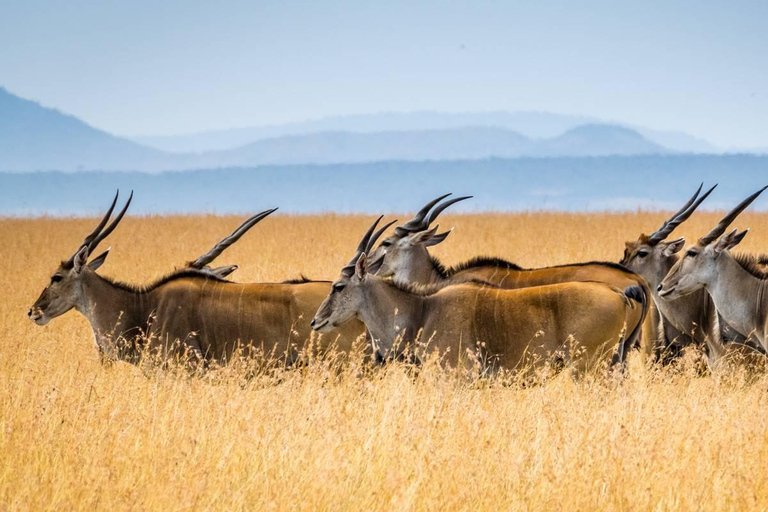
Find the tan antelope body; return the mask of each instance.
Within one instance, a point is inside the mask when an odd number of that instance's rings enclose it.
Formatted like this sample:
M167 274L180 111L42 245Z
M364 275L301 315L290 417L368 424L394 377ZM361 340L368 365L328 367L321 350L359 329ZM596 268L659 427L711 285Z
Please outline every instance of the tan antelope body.
M554 357L582 371L592 367L621 346L630 328L638 323L642 317L640 303L644 295L639 285L626 290L595 282L574 282L507 290L484 282L451 283L428 286L404 284L374 275L381 267L384 256L369 261L363 248L373 245L364 237L353 260L345 267L312 321L312 327L322 332L331 330L354 318L362 320L365 324L377 354L384 358L398 357L396 341L415 342L415 357L423 359L425 350L436 349L453 365L482 362L484 372L500 368L513 369L538 365ZM469 354L469 360L460 359L465 353Z
M505 289L516 289L571 282L601 282L620 289L637 286L641 289L645 297L643 304L630 319L628 346L638 346L651 296L651 290L642 277L619 264L608 262L594 262L571 264L535 269L527 269L499 258L475 258L455 267L446 268L428 252L428 248L445 240L451 231L437 234L438 225L430 229L430 225L445 208L468 197L455 198L434 206L447 196L442 196L425 205L407 224L396 227L393 235L385 239L368 257L372 261L382 260L377 275L391 278L398 282L426 285L442 285L473 281L483 281ZM625 352L623 347L619 354L622 361Z
M99 349L110 358L136 362L142 351L147 350L163 359L190 358L192 362L228 363L237 349L255 350L293 364L311 333L309 323L313 314L330 289L330 282L241 284L220 280L201 271L181 270L146 288L138 288L113 282L86 268L80 277L79 294L82 298L74 307L90 321ZM320 339L318 349L323 350L333 343L343 352L349 352L355 339L364 332L359 322L353 322ZM40 323L47 321L47 317L42 317Z
M672 302L705 291L711 299L718 312L733 329L745 336L755 336L764 350L768 348L768 300L764 299L768 288L768 275L761 263L761 257L746 255L732 256L730 250L741 242L748 231L740 232L734 230L720 238L739 213L749 206L765 188L746 199L720 221L712 231L686 250L685 254L672 268L659 286L658 293L661 302ZM744 353L752 355L764 363L764 355L754 356L754 351L739 349ZM727 357L728 353L721 353L719 357Z
M541 367L547 361L564 363L582 372L608 360L624 337L627 325L641 307L620 290L603 283L566 283L512 290L498 288L481 283L465 283L434 287L402 285L367 273L365 254L359 257L354 276L342 275L313 320L313 328L325 332L355 317L363 321L378 353L384 358L396 357L398 348L410 343L418 360L422 360L432 351L437 351L451 367L480 365L484 374L493 373L500 369L517 370Z
M107 251L88 263L88 256L119 222L130 204L130 200L112 223L105 229L117 199L117 195L108 213L71 258L61 264L29 313L30 318L42 325L74 308L90 321L100 353L109 360L119 359L134 363L147 351L165 361L169 359L186 359L193 363L227 363L237 350L256 351L293 363L312 333L308 322L330 289L330 282L301 280L296 282L239 284L223 280L206 265L235 239L218 246L195 262L148 286L142 287L115 282L95 273L107 257ZM333 345L346 352L364 329L360 322L352 322L337 333L321 337L317 347L321 351ZM248 220L263 218L274 210L269 210Z

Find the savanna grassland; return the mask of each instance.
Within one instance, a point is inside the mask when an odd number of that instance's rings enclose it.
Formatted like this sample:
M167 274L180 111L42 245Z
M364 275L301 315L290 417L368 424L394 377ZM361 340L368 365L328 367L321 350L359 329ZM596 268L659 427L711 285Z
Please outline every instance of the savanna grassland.
M636 360L630 361L629 376L621 382L588 378L576 382L564 374L543 386L523 388L472 384L429 366L416 378L401 365L362 373L358 359L339 373L322 361L303 369L245 381L236 371L222 371L212 377L196 378L173 372L147 375L127 364L101 365L87 321L73 311L39 328L25 315L61 259L69 257L96 220L0 219L0 271L3 285L0 313L0 510L341 510L441 510L445 509L556 510L766 510L768 501L768 376L749 382L739 375L696 376L690 368L649 372ZM624 242L657 228L664 214L578 215L535 213L531 214L444 216L440 225L457 229L434 253L450 264L478 254L503 256L527 267L590 260L619 260ZM332 279L349 258L372 216L277 216L264 220L216 262L240 264L236 281L277 281L299 276ZM237 217L127 217L106 243L114 249L100 273L125 281L146 284L205 251L242 221ZM742 244L746 251L760 251L768 245L768 215L746 213L736 225L753 229ZM709 230L719 216L697 213L678 232L692 240Z

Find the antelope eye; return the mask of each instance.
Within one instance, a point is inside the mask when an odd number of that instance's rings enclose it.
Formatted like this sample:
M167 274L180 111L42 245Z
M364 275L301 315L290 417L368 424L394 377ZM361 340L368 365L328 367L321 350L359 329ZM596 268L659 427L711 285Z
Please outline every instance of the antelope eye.
M691 251L687 251L686 254L687 257L696 257L698 253L695 251L689 250Z
M57 274L51 278L51 282L54 283L62 281L63 277L61 275Z
M333 286L333 291L336 292L340 292L344 289L346 285L342 283L338 283Z
M381 243L382 248L383 247L387 247L391 246L392 242L387 240L386 240Z
M650 252L643 250L640 251L638 251L637 256L640 258L644 258L648 256Z

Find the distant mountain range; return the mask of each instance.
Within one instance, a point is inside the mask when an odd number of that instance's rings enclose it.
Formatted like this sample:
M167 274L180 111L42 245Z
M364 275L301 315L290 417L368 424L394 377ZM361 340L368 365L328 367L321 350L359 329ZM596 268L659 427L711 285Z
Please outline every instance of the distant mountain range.
M198 134L198 146L210 149L204 151L176 153L147 146L149 139L130 140L114 136L91 126L74 117L21 98L0 88L0 171L58 170L63 171L147 171L209 169L223 167L251 167L269 165L332 164L390 161L443 161L493 158L558 157L667 154L685 151L707 151L708 144L685 134L635 129L615 124L598 123L596 119L535 112L463 114L420 113L408 114L387 114L333 118L296 125ZM189 143L187 139L164 138L168 142ZM210 148L236 143L236 147L214 150Z
M212 131L186 135L134 137L134 141L169 152L196 152L232 149L256 141L294 135L301 135L331 132L367 133L436 130L450 130L469 127L484 127L510 130L534 139L553 138L582 125L597 124L620 126L634 130L650 141L674 151L697 153L715 153L719 150L707 141L682 132L662 131L610 122L593 117L565 115L545 112L514 112L446 113L425 111L405 113L385 113L332 117L291 124Z
M482 159L491 157L512 158L527 156L592 156L658 154L669 153L667 149L651 142L632 130L608 125L583 125L551 139L531 139L515 132L497 128L475 127L435 130L365 133L331 132L281 137L259 141L232 150L203 153L190 158L203 167L266 165L356 163L398 160L405 161Z

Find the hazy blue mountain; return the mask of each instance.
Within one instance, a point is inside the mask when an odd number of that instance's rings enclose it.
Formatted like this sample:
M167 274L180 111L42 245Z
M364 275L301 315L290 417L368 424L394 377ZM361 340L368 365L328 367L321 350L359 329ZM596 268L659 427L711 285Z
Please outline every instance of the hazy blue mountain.
M566 116L541 112L519 112L447 113L423 111L404 113L383 113L330 117L302 122L258 127L251 127L174 136L150 136L133 138L138 142L164 150L176 152L196 152L231 149L261 140L287 136L312 134L326 132L340 132L363 133L432 130L445 130L470 127L484 127L501 128L519 132L530 137L552 137L580 124L595 122L596 119L578 116Z
M405 113L385 113L332 117L297 123L258 127L251 127L173 136L157 136L135 137L135 141L166 151L183 153L231 149L261 140L296 135L302 135L325 132L372 133L377 132L435 130L445 130L470 127L485 127L507 129L532 138L552 138L578 126L586 124L612 124L620 127L623 123L609 122L592 117L564 115L545 112L513 112L447 113L424 111ZM702 153L711 153L719 151L713 145L704 140L681 132L654 130L642 127L626 126L636 130L651 141L676 151Z
M119 138L92 127L74 117L18 97L0 87L0 170L43 170L110 169L141 170L161 167L167 158L161 151L142 146L134 142Z
M507 158L526 156L589 156L652 154L665 153L669 151L649 141L635 131L611 125L585 125L568 131L561 136L550 139L531 139L509 130L495 128L473 127L440 130L364 133L336 132L289 136L259 141L228 151L202 153L195 157L198 167L272 165L277 164L305 164L356 163L395 160L419 161L428 160L464 160L494 157Z
M283 137L259 141L233 150L199 154L198 158L202 163L235 166L312 163L317 164L370 162L392 160L453 160L486 158L491 156L502 157L512 157L527 153L534 142L513 131L491 128L458 128L460 129L369 133L329 132Z
M107 206L116 188L136 191L131 211L136 214L207 212L247 214L278 205L283 212L323 212L328 211L378 213L412 211L429 199L445 192L475 195L474 199L458 204L454 211L583 210L634 210L638 208L677 209L701 182L721 184L703 206L706 210L731 208L747 195L765 184L768 173L768 156L740 155L690 155L671 154L622 157L530 158L427 162L385 162L360 164L275 166L152 174L116 172L40 173L0 173L0 215L75 214L97 214ZM755 209L768 210L768 196L756 200ZM596 225L583 235L599 234L600 226Z
M367 130L376 126L391 128L413 121L416 129L393 131L324 131L263 139L233 149L195 153L167 153L116 137L90 126L76 118L18 97L0 88L0 171L62 170L145 171L183 170L280 165L355 163L386 161L443 161L534 156L588 156L660 154L670 150L649 140L638 132L621 126L594 123L580 124L552 137L529 137L509 128L480 125L422 129L430 123L458 124L474 121L479 123L535 126L537 133L553 133L570 123L584 120L580 118L537 113L436 114L388 114L380 117L361 116L337 119L345 127ZM324 123L317 122L314 126L319 129L334 125L331 119Z
M595 156L656 154L669 153L667 149L650 141L634 130L613 125L590 124L576 127L557 137L541 141L532 148L531 154L546 156Z
M683 132L673 131L658 130L630 125L626 126L636 131L649 140L664 147L678 152L704 154L717 154L725 152L722 149L717 147L706 140Z

